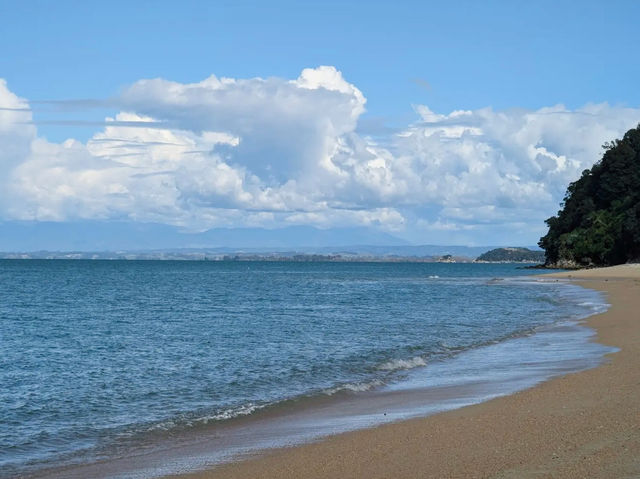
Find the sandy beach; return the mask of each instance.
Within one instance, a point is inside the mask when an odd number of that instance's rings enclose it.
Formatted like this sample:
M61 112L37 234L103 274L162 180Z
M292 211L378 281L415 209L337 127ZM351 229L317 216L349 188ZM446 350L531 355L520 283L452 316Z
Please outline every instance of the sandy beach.
M544 275L545 281L568 280L605 293L612 307L606 312L589 318L586 323L596 330L598 342L619 348L619 352L609 355L600 367L554 379L527 390L480 404L436 415L338 435L316 443L274 451L252 459L220 466L208 471L179 476L184 479L227 478L546 478L640 478L640 315L640 265L625 265L615 267Z

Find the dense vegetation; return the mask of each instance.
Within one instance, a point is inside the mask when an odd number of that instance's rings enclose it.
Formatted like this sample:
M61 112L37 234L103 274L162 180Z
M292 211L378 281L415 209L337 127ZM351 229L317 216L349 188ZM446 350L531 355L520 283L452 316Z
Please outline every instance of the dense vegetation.
M546 264L564 267L619 264L640 259L640 125L626 133L623 138L604 145L605 151L603 157L589 170L585 170L580 178L569 185L558 215L545 220L550 230L538 243L546 252Z
M497 262L525 262L542 263L545 259L545 255L543 251L534 251L527 248L497 248L484 253L478 257L476 261Z

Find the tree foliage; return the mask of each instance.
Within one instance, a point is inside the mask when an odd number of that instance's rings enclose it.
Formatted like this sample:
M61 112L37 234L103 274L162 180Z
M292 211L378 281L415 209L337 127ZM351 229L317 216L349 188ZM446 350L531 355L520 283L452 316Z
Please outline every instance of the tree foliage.
M623 138L603 145L605 151L602 158L589 170L584 171L579 179L569 185L558 214L546 220L549 230L547 234L540 239L539 246L545 250L546 263L550 265L574 264L578 266L619 264L640 259L640 125L626 133Z

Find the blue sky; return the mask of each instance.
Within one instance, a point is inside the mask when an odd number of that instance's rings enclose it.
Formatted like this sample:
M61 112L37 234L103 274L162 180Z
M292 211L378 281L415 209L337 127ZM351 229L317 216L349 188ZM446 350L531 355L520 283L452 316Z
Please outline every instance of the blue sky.
M90 2L0 2L0 75L7 83L3 108L27 108L31 117L4 117L7 142L18 129L30 146L6 161L5 178L11 187L1 204L4 221L128 221L157 222L195 231L213 227L278 227L301 223L322 228L368 225L417 243L474 243L478 238L501 239L532 245L544 229L543 219L554 213L568 181L598 158L597 143L618 135L638 123L640 64L633 55L638 39L639 2L270 2ZM201 168L217 165L207 185L183 187L187 175L199 176L199 168L176 166L180 152L148 153L165 158L161 171L152 169L151 161L131 160L126 165L153 176L174 168L170 181L178 185L177 205L154 185L132 184L133 172L120 171L95 179L106 163L90 166L97 159L113 161L129 154L130 135L147 146L159 144L157 131L142 139L137 121L154 120L193 146L197 143L215 157L202 159ZM250 82L235 90L227 85L224 96L238 95L220 111L219 86L187 106L161 101L173 87L140 85L141 79L165 79L182 86L201 82L212 75ZM296 94L285 89L303 70L329 66L341 77L315 72ZM106 132L104 120L123 112L134 114L129 130ZM278 123L285 109L278 94L309 112ZM201 136L204 130L227 134L237 140L211 141ZM84 192L81 183L89 177L108 186L99 198L95 183ZM53 157L59 172L61 155L67 155L56 184L50 183ZM311 165L335 175L320 185L307 180L321 176ZM229 167L235 171L235 179L211 187ZM146 203L155 195L162 195L164 208L158 212ZM107 141L120 148L116 156L96 148ZM243 119L259 116L252 108L259 108L265 119L248 127ZM301 137L314 145L335 145L327 150L302 148ZM79 144L62 154L59 145L71 137ZM478 187L478 183L494 182L495 196ZM286 130L305 123L295 138L286 138ZM274 78L272 86L257 85L255 78ZM232 195L227 182L243 183ZM575 135L573 142L561 140L558 135ZM477 175L488 168L497 171L496 175ZM327 184L343 186L327 194ZM456 110L468 112L467 116L449 116Z
M76 1L2 2L1 7L0 68L12 91L25 98L37 100L104 99L116 94L119 89L140 79L160 77L181 82L196 82L212 74L237 78L278 76L293 79L303 68L333 64L368 97L367 115L400 125L415 119L411 104L427 104L435 111L492 107L498 109L517 107L534 109L559 103L574 109L588 102L639 105L640 63L630 57L634 42L640 40L635 20L640 14L639 2L570 1L436 2L295 2L113 1L101 3ZM46 125L41 128L49 139L60 140L71 134L88 135ZM82 119L104 119L93 112L74 113ZM45 105L34 109L45 118L61 118L61 113L44 116Z

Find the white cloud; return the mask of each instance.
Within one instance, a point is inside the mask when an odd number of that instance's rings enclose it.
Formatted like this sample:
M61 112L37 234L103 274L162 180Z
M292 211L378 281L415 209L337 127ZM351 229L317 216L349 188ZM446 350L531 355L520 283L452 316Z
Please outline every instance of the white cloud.
M124 90L117 100L123 111L85 143L71 140L56 145L38 137L27 102L10 93L4 81L0 81L0 160L5 175L1 209L4 218L48 220L129 218L133 220L162 222L199 230L217 226L271 226L306 223L320 226L369 225L397 232L420 242L473 241L474 235L500 227L533 243L544 228L542 220L555 212L567 185L601 156L601 143L619 136L640 120L640 110L599 104L571 110L559 105L534 111L481 109L440 114L423 105L416 106L417 121L384 141L383 147L355 130L367 103L362 93L331 66L304 70L296 80L270 78L234 79L210 77L198 83L184 84L159 79L139 81Z
M37 133L34 126L30 124L32 117L27 101L18 97L9 90L5 80L0 78L0 169L4 174L0 176L0 191L5 191L9 188L8 179L8 173L26 159L31 149L31 143ZM0 211L6 210L8 197L0 193Z

